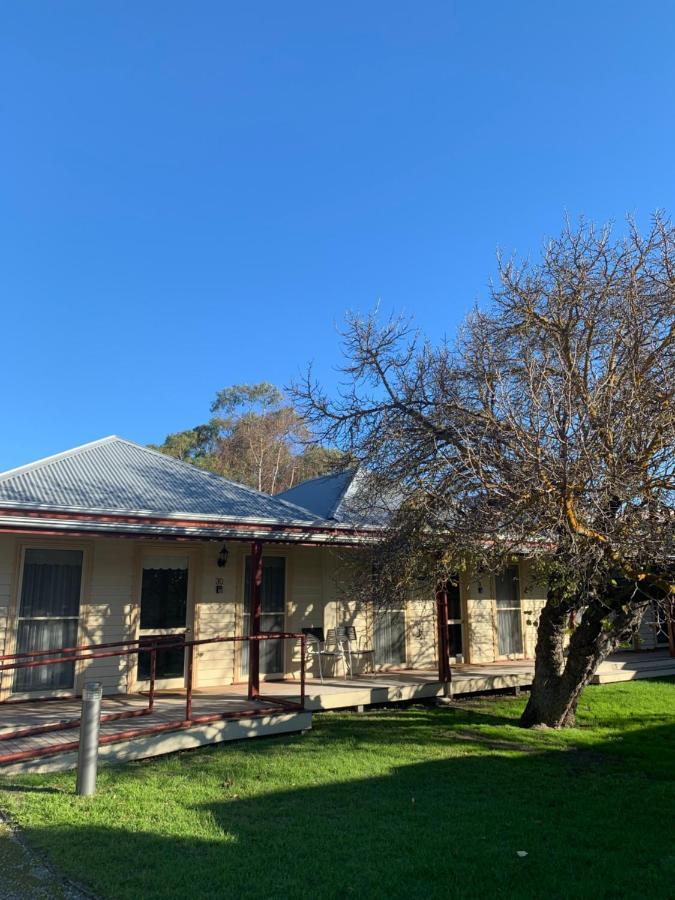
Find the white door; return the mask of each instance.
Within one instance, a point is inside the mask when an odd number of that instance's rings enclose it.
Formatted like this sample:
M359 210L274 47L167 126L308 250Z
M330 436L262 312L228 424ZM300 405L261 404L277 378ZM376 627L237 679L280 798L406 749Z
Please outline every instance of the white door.
M184 687L185 681L186 653L182 643L192 637L189 597L189 561L187 556L162 554L148 554L143 557L140 605L140 622L139 637L142 643L164 643L173 645L156 653L156 686L160 688ZM136 681L142 685L149 683L151 667L151 652L142 652L138 656Z

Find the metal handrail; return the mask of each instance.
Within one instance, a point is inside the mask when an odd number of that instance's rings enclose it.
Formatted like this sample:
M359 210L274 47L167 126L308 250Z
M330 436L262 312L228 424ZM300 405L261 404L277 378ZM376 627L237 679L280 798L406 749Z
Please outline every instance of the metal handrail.
M155 704L157 651L183 647L187 651L186 672L186 701L184 718L134 731L102 737L100 743L110 743L131 737L188 727L189 725L255 713L258 709L194 717L192 709L194 684L194 648L212 644L294 639L301 642L300 702L277 698L259 698L260 702L281 708L305 710L305 694L306 634L299 632L262 632L254 635L221 636L190 640L171 640L172 635L160 638L151 643L149 638L18 653L0 656L0 674L5 671L35 668L42 666L115 657L131 656L146 652L151 653L148 706L142 709L102 715L101 722L105 722L148 715L153 712ZM0 742L56 731L79 727L80 718L59 721L0 734ZM4 763L42 756L78 747L78 742L73 742L0 756L0 763ZM0 707L5 704L21 702L28 703L32 700L17 701L9 698L0 702ZM47 654L61 654L51 657Z

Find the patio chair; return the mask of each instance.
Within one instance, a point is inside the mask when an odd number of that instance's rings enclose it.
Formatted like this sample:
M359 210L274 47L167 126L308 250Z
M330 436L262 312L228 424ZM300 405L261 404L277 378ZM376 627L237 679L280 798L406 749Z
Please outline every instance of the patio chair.
M306 647L307 651L306 660L306 666L312 664L314 659L318 659L319 672L321 683L324 684L323 664L322 659L326 657L342 660L345 677L348 670L344 646L337 640L336 629L329 629L327 636L324 636L324 629L320 627L306 627L301 629L307 638Z
M336 629L338 640L346 652L349 670L350 675L353 677L353 664L352 657L370 656L370 671L374 673L374 649L367 647L361 647L357 635L355 626L340 626Z

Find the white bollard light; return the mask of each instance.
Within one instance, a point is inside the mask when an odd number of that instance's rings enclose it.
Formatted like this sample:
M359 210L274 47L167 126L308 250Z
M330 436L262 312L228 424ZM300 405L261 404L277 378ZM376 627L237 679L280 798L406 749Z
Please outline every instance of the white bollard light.
M76 794L83 796L89 796L95 794L96 786L102 691L101 682L89 682L84 685L82 696L82 704L77 774Z

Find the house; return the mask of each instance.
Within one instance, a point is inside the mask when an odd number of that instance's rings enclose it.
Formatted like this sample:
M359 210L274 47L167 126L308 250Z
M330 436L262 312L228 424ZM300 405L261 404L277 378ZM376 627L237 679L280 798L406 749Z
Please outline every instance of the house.
M310 480L274 498L126 440L112 436L0 474L0 768L2 772L68 769L77 763L79 696L86 682L98 681L104 690L99 751L107 761L123 761L230 740L301 731L311 726L312 711L436 697L450 689L450 674L457 694L530 685L537 621L546 594L533 577L529 560L521 557L499 574L463 576L445 595L411 597L397 609L355 599L342 572L358 546L379 540L386 511L363 503L359 472L346 472ZM305 629L329 629L351 625L363 654L353 656L350 679L340 655L308 656ZM673 672L673 661L657 657L631 665L613 660L599 680L657 677Z
M156 656L156 681L160 689L183 686L186 661L180 641L249 634L250 553L262 550L261 631L297 632L304 628L353 624L363 647L373 647L376 669L433 669L438 665L435 597L418 598L399 609L360 608L339 583L340 554L362 541L376 539L379 521L357 516L353 502L359 474L351 472L314 479L274 498L113 435L0 475L0 646L6 655L63 647L165 639L173 645ZM545 594L530 578L527 560L496 577L464 578L449 597L449 648L452 662L485 662L533 657L536 622ZM0 699L58 696L80 688L82 671L75 662L1 672ZM244 641L200 646L194 660L193 682L200 689L236 683L248 678L248 649ZM106 693L133 693L148 686L150 653L106 657L87 663L87 678L100 680ZM263 679L300 677L299 642L276 640L260 645L260 671Z

